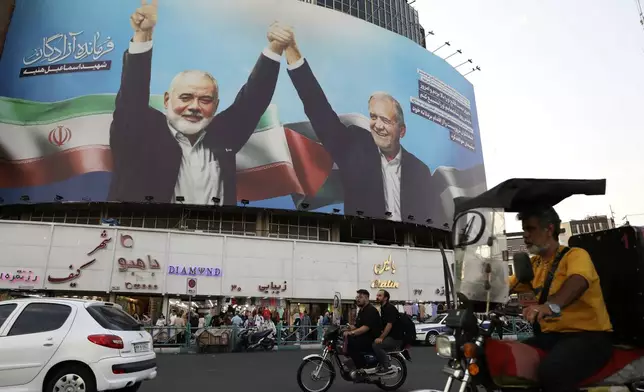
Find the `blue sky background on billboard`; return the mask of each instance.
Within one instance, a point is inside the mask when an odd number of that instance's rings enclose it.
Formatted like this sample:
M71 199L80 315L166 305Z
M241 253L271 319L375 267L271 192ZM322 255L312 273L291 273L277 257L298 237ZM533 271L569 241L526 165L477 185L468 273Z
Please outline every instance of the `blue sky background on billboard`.
M341 113L358 112L367 116L367 98L376 90L388 91L399 100L405 111L408 132L402 140L402 145L434 170L439 166L451 166L464 170L483 162L473 86L441 58L433 55L408 39L344 14L289 0L241 0L229 1L185 0L180 2L160 0L159 21L154 34L155 43L151 94L163 94L175 73L187 69L203 69L212 72L220 84L220 110L229 105L248 76L260 52L266 45L266 30L274 19L293 25L301 51L308 60L336 112ZM122 55L132 35L128 17L140 4L139 0L118 1L118 6L111 0L66 1L64 7L55 2L43 0L18 1L0 68L3 82L0 86L0 95L38 101L53 102L90 94L117 93L120 83ZM115 49L100 60L112 60L111 71L75 73L22 78L17 77L23 65L23 58L42 43L43 38L54 34L84 31L81 39L90 40L97 31L114 43ZM470 100L476 151L471 151L451 141L449 130L410 112L410 97L418 97L419 68L446 83ZM277 104L281 123L306 120L301 103L286 71L284 60L273 101ZM78 195L90 188L94 200L106 195L109 175L93 173L57 184L65 193ZM282 197L278 199L253 203L257 206L293 208L291 197ZM16 189L10 192L21 194L26 189Z
M463 49L463 55L448 59L453 65L471 57L483 69L468 76L476 89L487 177L489 188L511 177L570 178L607 178L607 196L577 196L561 203L557 208L564 220L579 219L589 214L609 214L611 205L618 225L626 215L632 224L644 225L644 175L642 106L644 101L644 33L634 0L605 1L601 0L485 0L418 0L413 4L418 10L422 25L437 35L428 37L428 49L433 50L449 39L453 49ZM506 219L508 230L520 229L520 225L513 219ZM447 56L451 50L442 48L437 54Z

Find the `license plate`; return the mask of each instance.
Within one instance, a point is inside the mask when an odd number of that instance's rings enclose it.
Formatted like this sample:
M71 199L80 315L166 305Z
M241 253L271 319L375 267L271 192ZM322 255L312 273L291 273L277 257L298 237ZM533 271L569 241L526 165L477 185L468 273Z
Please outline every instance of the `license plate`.
M136 353L145 352L149 351L149 344L147 343L135 343L134 346L134 352Z

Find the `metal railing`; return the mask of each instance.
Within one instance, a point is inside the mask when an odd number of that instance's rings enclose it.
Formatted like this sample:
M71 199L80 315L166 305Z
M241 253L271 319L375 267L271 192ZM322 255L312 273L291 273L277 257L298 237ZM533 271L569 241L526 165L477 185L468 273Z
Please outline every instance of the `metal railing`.
M173 348L186 349L190 351L203 353L212 352L234 352L240 350L240 332L244 329L236 326L227 326L200 328L165 326L161 327L145 326L144 329L152 335L154 348ZM276 325L275 344L276 350L293 349L299 349L303 345L321 345L326 326L302 326L282 325L281 323Z
M277 328L277 335L276 335L278 350L290 347L305 345L321 345L325 331L328 326L314 325L316 326L294 326L282 325L280 324Z

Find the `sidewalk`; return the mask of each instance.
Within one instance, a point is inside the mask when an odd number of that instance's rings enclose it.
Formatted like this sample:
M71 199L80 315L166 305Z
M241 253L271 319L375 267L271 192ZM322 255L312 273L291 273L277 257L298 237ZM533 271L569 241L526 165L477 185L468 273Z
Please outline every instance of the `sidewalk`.
M291 345L287 345L275 346L272 351L288 351L311 350L322 350L322 344L295 344ZM155 347L154 349L155 353L160 354L199 354L195 348L189 347ZM230 354L229 352L224 354Z

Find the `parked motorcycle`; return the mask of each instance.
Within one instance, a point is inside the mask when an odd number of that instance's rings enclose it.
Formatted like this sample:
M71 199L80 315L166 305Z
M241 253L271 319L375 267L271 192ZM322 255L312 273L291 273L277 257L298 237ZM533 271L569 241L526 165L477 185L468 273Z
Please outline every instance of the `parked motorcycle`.
M276 344L276 340L273 331L269 329L268 330L258 331L254 328L245 328L240 331L238 335L238 351L250 351L259 350L272 351Z
M396 372L383 376L375 374L378 363L377 357L370 353L365 353L367 368L363 369L354 369L343 362L340 358L345 355L343 351L344 339L342 334L343 330L337 326L331 326L325 331L323 342L324 349L321 355L315 354L305 356L297 372L297 382L303 392L326 392L332 385L336 376L336 366L343 379L349 382L373 384L386 391L394 391L398 389L405 383L407 376L407 370L406 361L411 361L411 357L407 348L389 352L391 363ZM320 387L309 387L304 384L309 381L324 381Z

